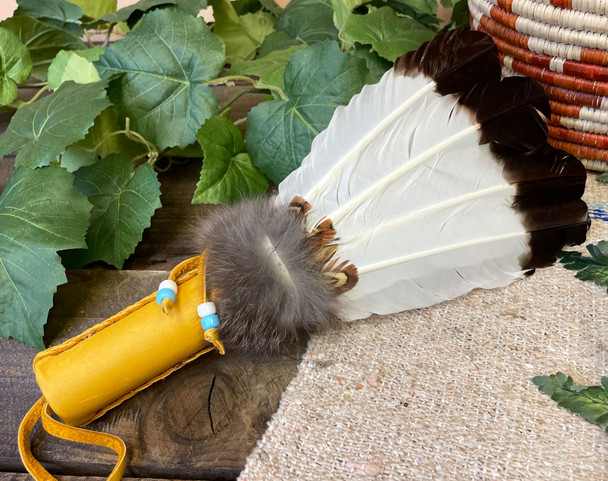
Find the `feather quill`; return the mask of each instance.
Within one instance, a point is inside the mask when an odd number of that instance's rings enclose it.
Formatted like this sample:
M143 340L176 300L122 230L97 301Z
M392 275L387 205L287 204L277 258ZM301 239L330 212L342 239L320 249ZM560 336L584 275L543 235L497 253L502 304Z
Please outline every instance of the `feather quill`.
M279 204L298 194L313 206L308 215L309 229L325 218L330 219L339 237L336 257L349 260L358 268L358 284L343 296L341 317L349 320L426 306L456 297L476 288L493 288L508 284L533 269L551 264L562 245L583 242L588 225L586 206L580 199L586 174L578 159L548 147L544 117L550 114L548 101L540 85L526 78L501 79L496 47L488 36L474 32L454 31L430 41L417 51L401 57L377 85L365 87L346 107L338 107L327 129L314 140L310 155L279 187Z
M327 325L333 315L348 320L427 306L463 295L473 289L501 287L555 261L556 255L564 245L583 242L589 225L586 204L580 199L587 179L583 166L575 157L549 147L544 119L550 115L548 100L541 87L531 79L517 78L501 79L497 50L491 38L479 32L451 31L424 44L420 49L400 57L378 84L367 86L344 107L338 107L326 130L318 135L302 165L281 183L275 199L252 200L224 208L203 223L199 237L211 253L207 266L208 284L221 319L220 334L227 348L248 351L277 350L306 333Z

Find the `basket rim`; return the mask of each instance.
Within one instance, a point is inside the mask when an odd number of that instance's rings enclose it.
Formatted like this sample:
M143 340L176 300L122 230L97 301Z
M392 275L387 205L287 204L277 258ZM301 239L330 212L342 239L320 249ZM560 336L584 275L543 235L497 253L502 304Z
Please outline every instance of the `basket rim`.
M482 30L492 36L539 54L543 54L558 58L562 58L600 66L608 65L608 51L604 49L600 49L561 44L550 41L530 35L524 34L508 27L483 14L470 0L469 4L473 27L478 30Z
M563 8L549 4L536 2L533 0L489 0L489 2L507 12L513 14L549 25L556 25L582 31L592 31L598 33L608 33L608 17L597 13Z
M506 11L487 0L468 0L471 10L475 9L499 23L518 32L558 44L572 46L592 48L604 50L608 49L608 36L604 33L600 33L577 30L566 27L539 22L529 18L513 14Z

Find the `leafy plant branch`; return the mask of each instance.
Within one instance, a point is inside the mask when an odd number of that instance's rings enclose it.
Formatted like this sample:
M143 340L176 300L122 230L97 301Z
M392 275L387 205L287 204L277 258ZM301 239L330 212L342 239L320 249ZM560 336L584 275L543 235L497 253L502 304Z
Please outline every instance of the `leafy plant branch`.
M106 133L100 141L93 147L89 148L82 146L77 146L75 147L85 152L97 153L102 146L111 138L119 135L123 135L128 139L136 142L142 145L147 149L147 153L134 158L134 162L142 158L147 157L151 166L154 166L157 160L161 155L156 146L149 142L140 134L131 129L131 122L129 117L125 117L125 129L114 131Z
M0 336L10 336L42 348L42 332L56 286L65 281L64 266L78 268L98 260L120 268L135 249L160 202L158 172L178 165L180 157L203 160L193 202L220 203L267 192L270 180L276 184L297 167L309 151L314 136L326 126L336 106L345 104L367 83L377 82L398 55L414 49L437 33L436 8L414 0L294 0L283 10L271 0L209 0L215 19L209 25L198 14L207 0L143 0L115 12L108 1L85 2L82 8L65 0L19 0L16 15L0 23L0 107L15 110L8 130L0 136L0 157L18 150L8 188L0 195L0 211L20 212L18 216L0 216L0 231L15 238L23 248L9 252L0 244L0 263L22 266L23 271L0 271L0 295L4 300L29 298L31 306L7 301L4 316L12 322L0 325ZM242 96L256 93L270 94L243 118L231 122L225 115ZM19 88L40 88L29 102L16 101ZM216 86L237 87L222 105L216 95ZM39 231L30 232L31 216L44 220ZM126 31L124 37L112 43L117 26ZM45 252L38 259L29 255L35 248ZM238 125L248 122L244 139ZM95 46L97 34L104 38ZM63 266L56 258L60 250Z
M270 92L275 93L283 100L287 100L288 98L283 90L279 87L267 84L263 81L255 80L254 78L242 75L233 75L229 76L221 77L204 82L206 85L213 86L225 85L231 87L235 86L235 82L245 82L251 84L254 88L253 92L262 93Z

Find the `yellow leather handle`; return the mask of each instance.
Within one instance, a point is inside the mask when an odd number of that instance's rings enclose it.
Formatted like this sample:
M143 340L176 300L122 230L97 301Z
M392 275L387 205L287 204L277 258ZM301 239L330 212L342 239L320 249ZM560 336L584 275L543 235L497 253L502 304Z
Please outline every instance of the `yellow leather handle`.
M26 469L37 481L58 481L50 475L34 457L30 447L30 436L33 429L38 420L42 419L43 428L51 435L67 440L81 443L94 444L110 448L118 454L118 460L113 470L107 479L109 481L119 481L123 476L126 464L126 446L120 438L109 434L91 431L66 425L52 418L52 412L45 398L41 397L25 416L20 426L18 434L18 446L20 455Z

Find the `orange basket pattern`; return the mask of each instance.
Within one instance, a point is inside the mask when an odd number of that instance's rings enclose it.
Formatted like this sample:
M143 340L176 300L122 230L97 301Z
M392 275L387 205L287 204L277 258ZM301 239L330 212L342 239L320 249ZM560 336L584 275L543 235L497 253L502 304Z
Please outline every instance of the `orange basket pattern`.
M608 171L608 0L468 0L471 16L471 27L492 35L498 48L505 76L524 75L535 79L543 85L550 99L552 114L549 120L549 143L579 157L589 170Z

